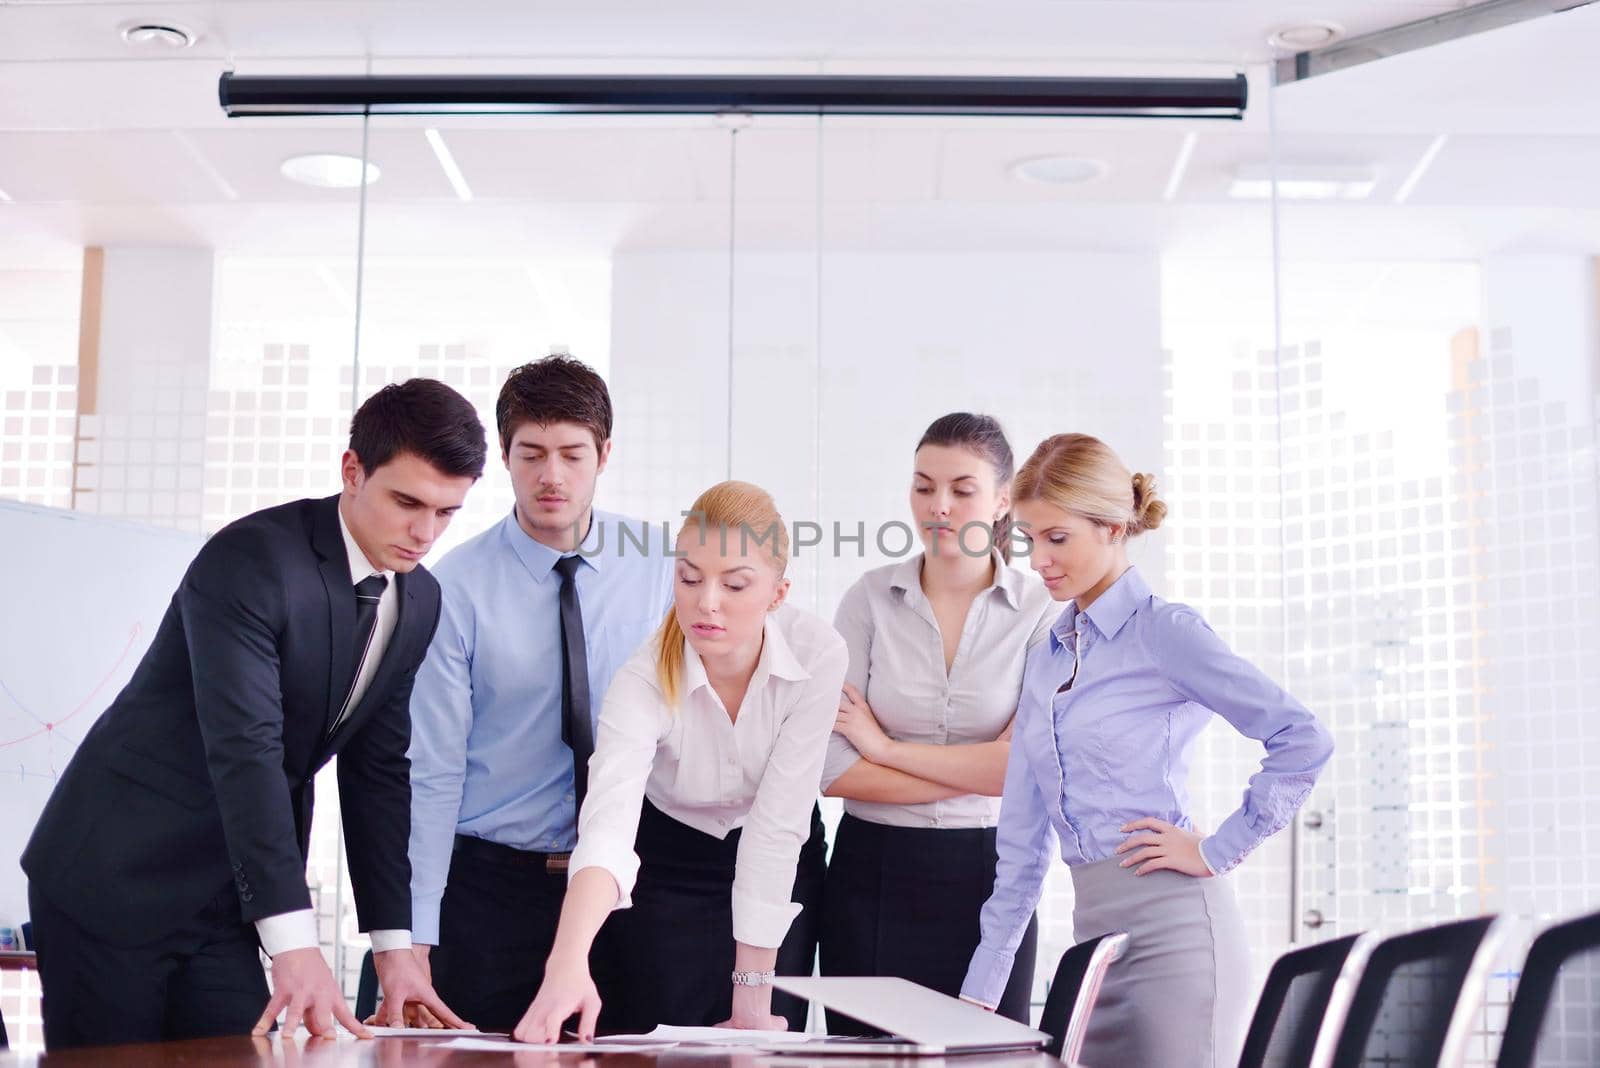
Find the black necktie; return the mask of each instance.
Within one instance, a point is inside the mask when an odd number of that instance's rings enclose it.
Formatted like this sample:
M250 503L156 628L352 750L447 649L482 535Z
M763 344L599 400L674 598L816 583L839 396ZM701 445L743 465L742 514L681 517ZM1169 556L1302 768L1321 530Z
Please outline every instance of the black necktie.
M588 763L594 748L591 718L586 646L575 574L581 560L576 555L559 558L554 569L562 576L559 596L562 655L562 740L573 752L576 810L581 810L586 792Z
M381 598L387 587L388 579L382 575L374 574L355 584L357 605L353 647L359 651L345 700L330 732L336 731L350 711L355 687L369 653L376 628L377 613Z

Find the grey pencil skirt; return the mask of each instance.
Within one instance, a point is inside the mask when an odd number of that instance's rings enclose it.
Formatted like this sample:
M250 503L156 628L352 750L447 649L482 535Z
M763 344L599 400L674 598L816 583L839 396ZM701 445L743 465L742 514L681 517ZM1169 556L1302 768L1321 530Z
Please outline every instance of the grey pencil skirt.
M1074 927L1077 941L1120 930L1131 936L1124 957L1111 966L1093 1014L1080 1059L1085 1068L1231 1068L1238 1063L1252 992L1248 947L1239 910L1226 875L1200 879L1165 870L1138 876L1115 857L1071 868L1075 890Z

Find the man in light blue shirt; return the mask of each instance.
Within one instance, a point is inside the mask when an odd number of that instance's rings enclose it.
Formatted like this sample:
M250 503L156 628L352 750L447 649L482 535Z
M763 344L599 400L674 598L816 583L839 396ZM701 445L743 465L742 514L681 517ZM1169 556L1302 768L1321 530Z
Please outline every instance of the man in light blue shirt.
M574 359L553 356L515 370L501 391L496 412L503 454L517 499L509 517L449 553L434 570L444 594L438 630L416 680L411 706L413 943L445 1002L482 1030L510 1031L537 992L555 933L598 714L613 674L660 624L671 602L673 568L660 528L592 508L595 486L611 451L612 407L605 383L594 371Z

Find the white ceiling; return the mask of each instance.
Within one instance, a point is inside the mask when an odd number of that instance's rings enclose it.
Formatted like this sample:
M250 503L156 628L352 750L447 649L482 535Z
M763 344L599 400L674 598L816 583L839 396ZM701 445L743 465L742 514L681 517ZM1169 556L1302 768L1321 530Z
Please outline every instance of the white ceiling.
M282 158L309 151L361 152L362 127L352 119L225 120L214 100L219 71L494 70L662 70L1219 71L1264 58L1264 33L1287 22L1329 17L1359 32L1458 5L1371 3L900 0L796 6L762 2L673 4L671 19L622 0L573 5L455 0L450 4L292 0L148 4L0 0L0 192L0 265L70 261L84 244L200 243L253 255L353 255L357 196L294 186L277 173ZM1157 248L1236 255L1270 248L1268 209L1227 199L1232 169L1271 157L1264 69L1252 66L1252 107L1243 123L1137 120L763 119L738 136L737 223L740 247L810 247L821 230L828 248ZM1468 256L1503 247L1600 249L1600 108L1593 107L1592 56L1600 52L1600 4L1282 88L1273 96L1283 161L1370 165L1379 181L1368 203L1284 207L1285 251L1309 254ZM438 119L437 124L477 198L460 203L422 134L429 119L374 119L367 150L384 174L370 192L367 248L373 255L601 253L620 247L727 245L731 135L710 118L522 118ZM1103 159L1107 175L1082 187L1054 188L1019 182L1008 171L1019 159L1056 152ZM174 18L203 34L181 59L130 56L115 33L123 23ZM1403 206L1394 197L1441 132L1449 136ZM1174 166L1192 136L1188 167L1174 184Z
M1451 0L858 0L684 0L650 5L633 0L449 0L208 0L137 3L91 0L12 0L1 5L0 61L120 60L128 53L115 34L127 22L178 21L200 33L194 56L248 62L283 59L378 58L687 61L760 62L897 61L923 63L1124 61L1241 64L1269 59L1266 38L1272 31L1316 19L1333 20L1354 35L1469 5Z

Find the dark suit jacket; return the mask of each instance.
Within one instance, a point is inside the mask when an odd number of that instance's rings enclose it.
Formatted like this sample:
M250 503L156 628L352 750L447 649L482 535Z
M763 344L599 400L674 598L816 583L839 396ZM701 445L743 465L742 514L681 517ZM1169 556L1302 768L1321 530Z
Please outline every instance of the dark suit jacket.
M297 501L246 516L211 537L193 560L133 678L86 735L49 798L21 860L33 885L98 939L126 946L152 941L188 922L232 881L246 922L311 906L304 872L312 814L313 775L336 754L348 859L361 929L410 929L409 701L416 670L426 653L440 613L439 586L422 567L398 577L399 620L364 699L330 737L329 732L355 671L355 598L335 498Z

